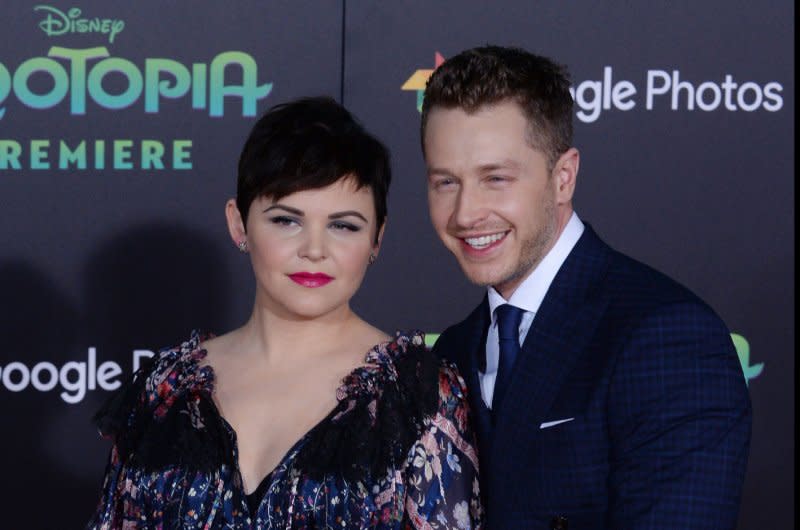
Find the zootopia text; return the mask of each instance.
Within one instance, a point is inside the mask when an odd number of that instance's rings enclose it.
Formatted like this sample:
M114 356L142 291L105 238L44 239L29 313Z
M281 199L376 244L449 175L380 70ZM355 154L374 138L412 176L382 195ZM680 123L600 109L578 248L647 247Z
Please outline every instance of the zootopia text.
M31 58L18 65L13 73L0 61L0 120L4 117L6 110L5 102L12 92L21 103L32 109L47 109L57 106L68 97L71 115L84 115L87 111L87 99L103 108L114 110L129 107L137 103L144 93L144 110L148 113L158 113L162 99L176 99L190 94L192 109L208 111L210 117L223 117L225 110L225 98L240 98L242 116L256 116L257 101L268 96L272 88L272 83L258 84L258 67L252 56L242 51L229 51L218 54L209 64L195 63L188 66L175 60L164 58L146 58L142 69L130 60L118 57L111 57L106 47L74 49L54 46L50 49L47 57ZM104 88L103 82L106 76L113 73L124 77L124 90L112 94ZM48 90L35 92L30 87L30 80L35 74L47 76L51 79ZM238 66L240 74L236 75L237 83L226 83L226 73L230 66Z

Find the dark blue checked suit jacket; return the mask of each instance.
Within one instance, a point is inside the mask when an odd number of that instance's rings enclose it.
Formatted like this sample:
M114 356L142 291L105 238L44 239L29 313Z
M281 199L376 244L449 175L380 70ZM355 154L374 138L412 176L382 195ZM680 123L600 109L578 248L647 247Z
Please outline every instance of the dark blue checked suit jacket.
M487 299L462 322L445 330L433 350L456 363L467 383L476 427L489 530L570 529L734 529L736 523L750 440L751 408L745 380L728 331L718 316L696 296L662 274L611 249L588 226L559 271L532 323L513 371L501 409L495 412L494 424L481 399L478 378L479 357L484 356L489 314ZM570 418L575 419L544 428L542 424Z

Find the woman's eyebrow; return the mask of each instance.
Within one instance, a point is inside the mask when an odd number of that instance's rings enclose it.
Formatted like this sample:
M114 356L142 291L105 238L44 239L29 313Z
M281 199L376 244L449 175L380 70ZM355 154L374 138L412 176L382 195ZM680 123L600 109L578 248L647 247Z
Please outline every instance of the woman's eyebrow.
M350 211L337 212L329 215L329 219L337 219L349 216L355 216L361 219L366 223L368 222L365 216L357 211L350 210Z
M274 209L282 209L294 215L300 216L304 216L304 212L301 210L280 204L273 204L264 210L263 213L266 213Z

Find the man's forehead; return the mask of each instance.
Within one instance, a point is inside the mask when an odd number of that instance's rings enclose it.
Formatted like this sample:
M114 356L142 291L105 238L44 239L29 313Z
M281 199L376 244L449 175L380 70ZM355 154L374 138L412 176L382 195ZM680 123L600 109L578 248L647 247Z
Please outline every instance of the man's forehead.
M542 146L547 144L547 139L542 137L542 131L532 125L520 106L514 101L503 101L491 105L487 104L473 111L460 108L436 107L432 109L425 129L424 146L426 161L437 156L446 156L448 151L462 151L460 157L476 154L491 155L489 160L479 160L474 164L500 164L503 158L516 159L529 157L531 150L546 156Z

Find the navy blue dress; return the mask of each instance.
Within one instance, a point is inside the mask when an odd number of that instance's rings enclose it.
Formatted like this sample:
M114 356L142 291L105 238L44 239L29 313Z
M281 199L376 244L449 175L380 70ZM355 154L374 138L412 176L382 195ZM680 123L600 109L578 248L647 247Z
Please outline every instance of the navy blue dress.
M406 529L477 529L482 527L474 436L470 427L464 382L451 365L444 364L426 351L421 333L398 334L394 340L376 345L367 353L365 364L347 375L337 392L338 406L320 423L300 439L248 499L239 473L235 433L213 404L214 369L201 363L207 353L198 346L205 338L195 332L187 343L163 351L101 410L96 418L102 433L114 441L99 504L88 528L102 530L203 528L208 529Z

